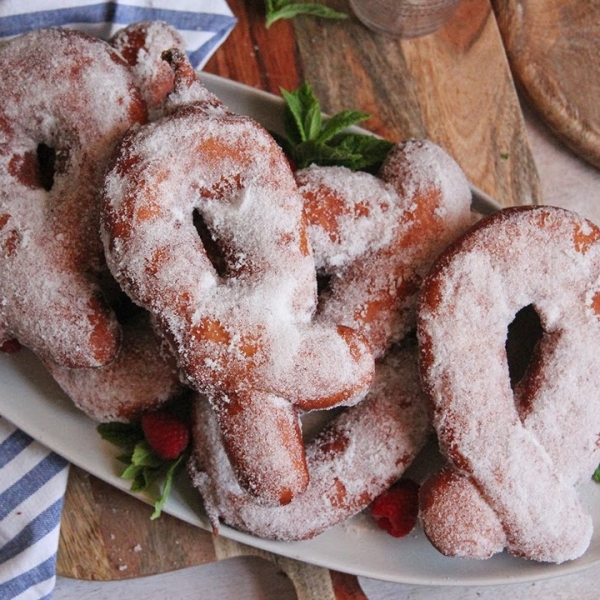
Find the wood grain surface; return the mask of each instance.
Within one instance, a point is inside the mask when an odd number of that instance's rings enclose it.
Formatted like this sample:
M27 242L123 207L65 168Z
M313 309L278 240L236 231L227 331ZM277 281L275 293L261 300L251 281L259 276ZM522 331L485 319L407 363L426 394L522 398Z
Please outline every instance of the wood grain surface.
M595 166L600 167L600 54L598 46L600 35L600 1L568 0L494 0L495 11L514 76L524 96L532 107L553 131L555 135L580 156Z
M418 39L401 41L371 33L352 17L341 22L302 17L277 23L265 30L263 1L228 0L239 21L234 31L206 66L207 71L277 94L280 87L292 89L305 79L310 82L327 113L349 108L365 111L373 115L364 125L374 132L393 140L427 136L443 146L461 165L472 182L506 206L539 201L539 182L525 133L523 118L490 0L464 0L450 23L434 34ZM237 553L257 554L256 550L233 545L167 516L150 522L150 508L73 467L65 501L57 570L62 575L81 578L114 579L150 574L213 561ZM317 575L337 600L365 598L355 578L322 570ZM299 564L282 566L299 581L315 568ZM331 0L326 4L349 13L346 0Z
M222 537L217 537L166 514L154 521L150 520L152 508L133 497L117 490L79 468L71 466L62 520L57 566L57 574L76 579L104 581L146 576L213 562L239 556L251 556L270 561L290 579L299 597L312 598L320 600L366 600L356 577L305 564L289 558L276 556Z
M393 140L415 137L428 137L446 149L462 167L469 179L505 206L538 203L540 197L539 182L524 128L522 114L496 22L488 0L463 0L449 23L436 33L422 38L401 41L372 33L354 20L325 24L313 19L297 19L296 30L303 75L315 89L326 113L348 108L363 110L374 116L364 125L376 133ZM330 5L342 10L348 7L346 2L337 0Z

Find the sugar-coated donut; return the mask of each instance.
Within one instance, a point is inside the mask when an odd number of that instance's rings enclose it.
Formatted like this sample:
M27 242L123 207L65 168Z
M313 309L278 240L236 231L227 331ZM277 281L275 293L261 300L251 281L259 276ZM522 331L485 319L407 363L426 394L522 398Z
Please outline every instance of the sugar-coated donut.
M98 203L104 171L117 141L132 124L146 121L146 109L127 66L118 53L105 42L71 30L45 29L17 37L0 46L0 239L0 343L15 337L43 358L70 367L92 367L110 363L117 351L120 337L118 325L102 298L95 277L104 267L98 228Z
M365 400L340 414L315 438L307 444L307 458L310 480L307 490L285 506L264 506L256 503L253 497L240 488L222 443L217 421L207 402L199 398L196 405L193 431L194 447L190 468L193 483L201 493L207 513L216 532L221 521L235 528L263 538L286 541L308 539L358 513L400 477L426 442L430 429L421 396L414 347L401 350L393 349L377 367L375 380Z
M86 369L82 368L75 369L62 367L50 361L45 365L53 377L77 407L93 419L100 422L133 422L139 419L143 413L155 409L185 392L173 363L163 357L164 348L152 328L146 313L140 311L121 322L123 334L121 347L116 358L106 366Z
M450 470L422 488L421 517L426 534L443 553L484 558L505 547L513 554L540 561L561 562L579 557L587 548L592 534L592 519L581 503L574 485L590 477L600 460L600 357L596 351L600 343L600 229L582 217L562 209L544 206L506 209L483 220L444 252L423 284L418 311L418 331L421 373L431 419ZM543 333L523 378L512 390L505 347L508 328L518 312L530 306L538 313ZM455 520L454 542L448 539L448 519ZM473 508L481 518L472 518ZM444 509L454 506L453 515ZM477 545L468 542L479 537Z
M102 226L108 266L129 297L152 313L158 326L173 348L181 371L192 386L208 395L217 413L229 452L244 486L265 502L286 502L305 489L308 480L295 406L306 410L355 403L363 397L373 377L374 363L367 343L352 329L312 321L316 303L315 265L306 236L301 197L286 159L270 135L252 119L230 114L201 86L182 53L174 50L166 55L175 68L174 92L167 101L168 116L128 133L121 144L105 181ZM284 441L286 459L275 465L273 457L252 448L274 434ZM265 425L257 440L248 426L254 415L280 427L276 434ZM194 223L195 215L207 246L218 246L223 272L211 259Z
M459 166L438 146L431 142L423 140L398 144L391 150L382 169L382 179L365 172L355 172L343 167L326 167L314 166L298 171L296 177L304 202L309 237L319 271L329 276L329 289L319 307L319 317L360 331L369 342L377 359L382 356L391 344L398 341L415 326L415 300L421 281L436 257L444 247L472 224L471 192L467 181Z
M185 50L184 41L179 32L170 25L161 21L144 21L131 24L116 33L110 41L111 45L116 48L131 67L136 83L147 105L150 118L156 118L162 113L167 95L172 92L174 81L173 69L162 57L163 52L175 48L181 51Z
M507 540L503 526L492 507L484 499L473 482L452 467L446 466L428 477L421 486L419 492L419 518L426 535L439 552L447 556L477 559L486 559L506 548Z
M442 150L429 142L411 142L395 146L384 170L395 186L367 173L351 171L345 168L313 166L295 173L303 199L309 237L319 270L331 276L328 289L320 297L318 318L347 326L362 332L377 357L382 357L391 345L415 326L416 289L444 243L462 233L472 222L470 188L458 166ZM202 404L197 409L193 460L190 467L213 525L216 529L220 520L257 536L282 540L308 539L363 509L402 474L426 440L429 428L421 401L413 352L393 347L377 367L375 381L366 399L359 406L345 410L306 448L310 482L306 492L284 507L261 507L238 486L220 438L220 432Z

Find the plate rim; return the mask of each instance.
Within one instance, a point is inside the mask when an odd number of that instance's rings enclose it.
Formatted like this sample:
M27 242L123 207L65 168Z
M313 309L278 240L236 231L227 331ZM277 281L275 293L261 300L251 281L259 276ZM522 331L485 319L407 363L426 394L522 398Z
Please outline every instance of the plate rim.
M600 556L590 561L580 559L559 565L540 565L536 563L534 569L526 569L519 574L494 577L484 576L455 577L450 579L444 576L431 577L415 576L408 574L397 575L365 568L355 565L350 568L331 557L327 558L307 556L306 551L314 541L288 542L276 542L255 537L222 524L219 532L225 537L279 555L326 568L393 583L436 586L482 586L533 582L573 573L589 568L600 561ZM73 464L78 466L114 487L147 503L151 502L146 495L131 492L128 487L129 483L118 476L115 449L97 435L92 449L101 453L97 464L91 464L82 457L65 450L43 427L33 427L28 423L25 411L19 416L18 409L8 410L8 417L5 412L4 389L0 393L0 414L50 449L62 455ZM164 508L165 512L190 524L211 532L209 521L200 511L201 502L199 492L193 492L189 482L186 490L177 485L172 496L168 499ZM282 110L284 103L283 99L270 93L215 75L203 72L199 75L208 88L227 89L232 98L240 95L245 98L250 97L253 102ZM50 386L50 396L62 406L62 412L78 422L86 422L88 427L95 431L96 423L73 405L52 380L47 371L39 375L43 380L42 391ZM471 185L474 200L479 202L491 212L503 208L500 204L475 186ZM44 369L30 351L23 349L21 359L15 357L17 363L23 359L33 361L34 366L29 365L30 373ZM197 493L198 503L196 508L189 507L185 493ZM337 530L345 528L347 522L332 529ZM328 532L318 536L314 540L324 539ZM0 366L0 382L4 374L3 366ZM439 555L444 560L463 561L466 559L448 559ZM371 134L367 130L356 127L358 131ZM524 560L508 558L522 564Z

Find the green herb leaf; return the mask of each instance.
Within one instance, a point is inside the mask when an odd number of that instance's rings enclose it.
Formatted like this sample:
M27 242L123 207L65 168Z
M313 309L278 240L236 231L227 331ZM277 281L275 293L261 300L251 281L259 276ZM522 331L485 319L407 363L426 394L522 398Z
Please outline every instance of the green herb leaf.
M127 465L129 465L131 461L131 451L127 453L123 454L116 457L118 461Z
M357 170L366 170L376 172L394 145L392 142L384 139L362 134L350 133L345 134L337 136L332 141L338 151L350 157L352 164L348 167Z
M600 483L600 464L596 469L592 477L592 478L595 482Z
M336 11L324 5L316 3L297 3L292 0L266 0L266 27L268 28L275 22L281 19L291 19L301 15L308 15L322 18L337 19L344 19L349 18L347 14L342 12Z
M121 476L122 479L131 480L135 480L139 477L143 470L143 467L139 466L140 465L129 464L122 473Z
M135 476L131 477L126 477L125 474L122 477L125 479L132 479L132 483L130 487L131 491L136 492L136 493L145 491L147 488L146 482L146 478L144 474L144 469L137 466Z
M326 142L344 130L369 118L370 115L366 113L350 110L344 110L327 120L324 126L316 139L317 143L324 143Z
M153 520L159 517L161 513L167 498L169 496L174 478L179 469L184 465L184 455L181 455L177 460L173 461L167 470L165 475L161 494L154 504L154 511L150 518Z
M145 467L159 468L165 461L156 455L145 440L138 443L135 447L131 458L132 464Z
M137 443L143 439L143 433L141 427L137 424L115 422L98 424L97 430L103 439L121 448L128 449L133 449Z
M281 88L281 92L283 97L286 102L286 110L284 114L284 127L286 132L292 143L296 144L307 141L311 139L311 132L320 130L321 124L321 113L318 102L307 82L303 84L293 92L289 92Z
M298 168L304 168L313 163L324 166L344 166L354 170L376 171L393 145L391 142L373 136L344 131L349 127L363 121L369 117L367 113L351 110L345 110L327 119L323 119L320 105L309 84L305 82L292 92L280 89L286 103L284 114L284 125L285 137L274 133L274 137L286 154Z
M97 429L102 437L125 451L116 458L125 465L121 478L131 481L130 489L134 492L148 492L154 484L158 485L159 493L153 504L155 509L150 519L156 519L161 513L167 498L171 490L173 480L177 472L185 463L189 455L189 450L185 452L177 459L168 461L161 458L152 450L144 438L141 426L135 424L113 423L106 423L98 425Z

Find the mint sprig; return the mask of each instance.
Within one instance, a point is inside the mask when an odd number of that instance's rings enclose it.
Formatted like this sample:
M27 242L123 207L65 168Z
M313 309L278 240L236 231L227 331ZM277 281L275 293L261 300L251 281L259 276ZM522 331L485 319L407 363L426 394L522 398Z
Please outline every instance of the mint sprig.
M324 166L344 166L354 170L376 171L393 145L388 141L374 136L345 131L350 127L369 118L369 114L353 110L344 110L328 118L323 118L320 104L309 84L305 82L294 91L280 90L286 103L284 113L284 126L285 136L272 134L285 152L298 168L304 168L313 163Z
M291 0L265 0L266 16L266 27L268 28L275 22L281 19L291 19L301 15L308 15L322 18L337 19L343 19L348 18L348 14L334 10L324 5L317 3L298 3Z
M154 485L158 485L158 492L153 504L154 510L150 518L153 520L159 517L172 488L174 478L186 461L189 453L185 452L176 459L172 460L166 460L160 457L153 451L145 440L141 425L114 422L98 424L97 430L103 439L120 448L123 452L116 458L125 465L121 478L131 481L130 489L134 492L145 492L150 490Z

